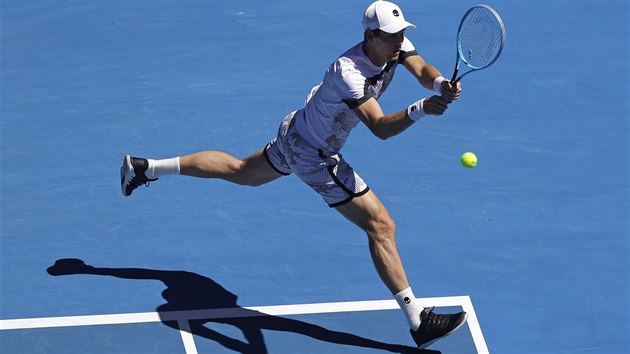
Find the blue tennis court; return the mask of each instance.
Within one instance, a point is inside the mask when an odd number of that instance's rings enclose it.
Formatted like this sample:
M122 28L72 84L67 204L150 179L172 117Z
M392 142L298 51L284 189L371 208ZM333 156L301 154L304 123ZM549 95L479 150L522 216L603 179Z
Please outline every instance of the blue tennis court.
M245 157L272 140L284 115L301 107L309 90L320 82L329 63L362 39L361 15L371 1L174 1L0 0L1 127L0 353L414 353L406 321L372 266L365 235L326 204L294 175L254 189L220 181L168 176L124 199L119 188L119 169L124 154L162 159L210 149ZM397 241L413 290L423 305L445 312L467 311L474 314L460 331L430 347L425 353L628 353L630 349L629 28L630 6L626 0L488 1L501 14L507 29L507 45L499 61L488 69L464 78L462 97L441 117L427 117L393 139L381 142L363 126L357 127L343 150L344 156L379 196L397 222ZM422 55L448 78L455 63L455 34L461 16L475 1L399 1L407 19L419 27L405 33ZM428 94L402 68L380 102L386 113L397 111ZM463 169L458 158L466 151L474 151L480 159L475 169ZM77 259L94 268L87 273Z

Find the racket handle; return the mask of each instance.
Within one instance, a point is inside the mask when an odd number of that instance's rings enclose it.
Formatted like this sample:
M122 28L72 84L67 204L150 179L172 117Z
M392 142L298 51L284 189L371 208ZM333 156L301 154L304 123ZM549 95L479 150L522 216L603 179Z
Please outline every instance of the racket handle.
M456 82L457 75L459 70L459 66L460 60L459 62L459 57L458 55L457 59L453 75L450 81L455 82Z

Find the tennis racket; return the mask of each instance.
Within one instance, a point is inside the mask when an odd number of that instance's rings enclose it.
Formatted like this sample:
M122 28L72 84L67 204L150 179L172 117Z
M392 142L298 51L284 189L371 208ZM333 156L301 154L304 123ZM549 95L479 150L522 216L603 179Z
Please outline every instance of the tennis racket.
M486 5L480 4L472 7L465 13L459 25L457 36L457 56L455 68L451 81L457 82L470 73L476 71L486 68L493 64L499 57L504 47L506 39L506 31L502 20L498 13L492 8ZM460 62L463 62L470 70L457 77L460 66Z

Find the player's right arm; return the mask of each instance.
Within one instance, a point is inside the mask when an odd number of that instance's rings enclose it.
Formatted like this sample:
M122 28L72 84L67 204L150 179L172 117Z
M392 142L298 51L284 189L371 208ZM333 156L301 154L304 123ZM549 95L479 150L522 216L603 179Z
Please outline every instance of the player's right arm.
M435 79L442 76L442 74L432 65L426 62L423 57L417 54L405 58L403 65L418 81L422 86L430 90L435 90ZM439 86L439 94L449 101L453 101L459 98L461 91L461 85L458 81L454 84L447 79L444 79Z

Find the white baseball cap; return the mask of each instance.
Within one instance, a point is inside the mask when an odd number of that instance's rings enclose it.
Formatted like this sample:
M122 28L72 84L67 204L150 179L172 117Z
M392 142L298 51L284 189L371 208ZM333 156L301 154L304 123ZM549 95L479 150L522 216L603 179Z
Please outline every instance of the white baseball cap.
M406 21L401 9L396 4L383 0L379 0L372 3L367 9L363 18L363 26L365 30L370 30L379 29L388 33L396 33L406 28L411 27L416 30L416 26Z

